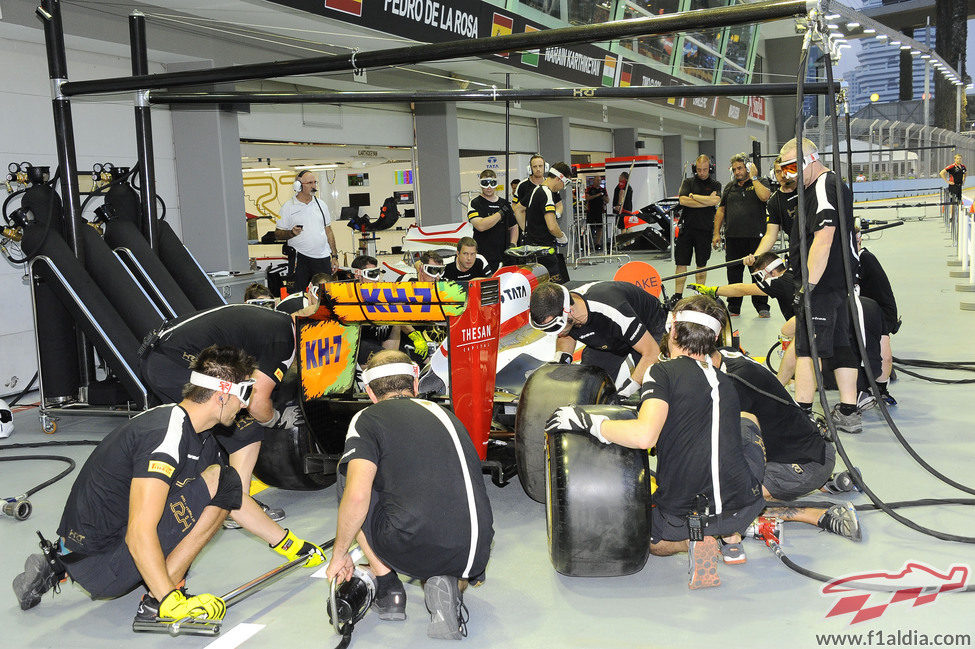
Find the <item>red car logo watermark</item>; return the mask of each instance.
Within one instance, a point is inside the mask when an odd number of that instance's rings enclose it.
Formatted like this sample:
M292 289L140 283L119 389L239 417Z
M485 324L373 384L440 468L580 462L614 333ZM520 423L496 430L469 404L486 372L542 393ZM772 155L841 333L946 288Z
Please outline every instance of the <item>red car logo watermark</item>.
M891 604L908 601L915 607L932 603L942 593L963 589L967 582L970 570L967 565L952 565L945 573L920 562L912 561L905 563L899 572L874 571L854 574L835 579L823 586L821 593L825 596L841 595L825 617L830 617L854 613L850 625L879 618Z

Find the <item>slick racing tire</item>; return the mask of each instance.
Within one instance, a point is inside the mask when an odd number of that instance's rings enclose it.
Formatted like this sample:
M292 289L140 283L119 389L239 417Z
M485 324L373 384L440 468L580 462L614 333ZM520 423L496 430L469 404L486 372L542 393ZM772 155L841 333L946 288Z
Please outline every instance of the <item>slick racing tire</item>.
M550 557L555 570L568 576L591 577L623 576L640 571L649 557L651 492L648 454L645 450L627 448L613 444L604 444L587 434L556 431L549 433L546 443L546 507ZM614 420L635 418L634 410L616 406L600 405L584 407L591 414L603 414Z
M569 405L605 404L615 397L615 387L607 374L600 368L590 366L549 363L540 367L530 376L521 393L516 415L515 428L515 446L518 476L523 488L528 496L538 502L545 502L545 423L557 407Z

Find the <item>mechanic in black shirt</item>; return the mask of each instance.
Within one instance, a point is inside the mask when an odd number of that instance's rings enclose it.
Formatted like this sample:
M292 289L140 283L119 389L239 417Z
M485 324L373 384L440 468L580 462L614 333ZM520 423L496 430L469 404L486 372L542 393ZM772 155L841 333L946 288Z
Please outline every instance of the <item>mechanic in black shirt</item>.
M58 556L52 565L41 555L30 555L23 572L13 582L23 610L35 606L43 594L67 574L94 598L117 598L144 582L148 592L140 603L136 620L154 622L159 617L174 620L190 616L221 620L226 608L222 599L211 594L188 595L179 588L189 566L213 536L230 510L239 509L244 491L237 471L221 462L217 445L209 431L218 424L230 425L251 394L254 359L238 349L214 346L201 351L191 366L192 371L182 401L144 411L109 434L89 456L70 491L59 526Z
M794 500L810 492L821 489L829 482L828 490L833 493L854 488L849 474L831 477L835 462L835 450L821 435L816 425L801 409L774 375L763 365L736 351L722 349L712 354L712 363L732 379L739 398L741 411L754 416L760 428L765 450L766 463L763 484L763 495L766 500ZM829 532L857 541L861 539L858 517L852 503L836 504L827 508L807 507L777 507L770 503L764 514L785 520L809 523Z
M737 297L763 295L775 298L783 316L787 322L794 317L794 297L796 289L796 283L792 274L783 260L773 253L767 252L759 255L752 265L752 275L755 283L742 283L719 286L706 286L698 284L690 284L689 289L710 297Z
M479 249L476 240L470 237L461 237L458 242L456 248L457 253L455 259L446 263L443 277L447 280L458 282L468 282L473 279L486 277L490 275L493 270L486 259L478 253Z
M896 399L887 391L892 368L892 350L890 336L898 332L900 324L896 302L889 279L877 257L867 249L862 247L859 230L856 241L860 251L859 284L861 297L871 298L878 304L882 312L881 355L882 362L879 376L876 380L881 396L888 405L896 405ZM862 395L858 395L858 404L860 404Z
M636 420L611 420L599 415L591 416L571 406L558 409L546 426L589 433L602 442L643 449L656 448L657 468L651 526L651 554L664 556L690 551L690 588L719 585L715 565L721 555L716 537L720 537L735 550L739 564L744 556L740 546L741 535L766 505L762 492L764 458L757 424L751 419L742 418L738 396L731 379L715 370L710 359L723 328L724 308L707 296L692 296L679 301L668 318L670 359L655 364L648 369L642 387L642 399ZM693 511L702 515L704 541L689 542L689 517Z
M711 249L711 240L716 209L721 200L722 186L711 174L712 164L710 158L702 153L694 162L694 176L684 179L679 190L679 202L682 207L680 222L680 230L674 243L675 275L687 272L693 252L697 268L705 267L710 257ZM687 277L679 277L675 279L674 298L681 299ZM705 284L707 271L696 273L695 279L698 284Z
M962 163L962 155L955 155L953 164L948 166L939 173L942 178L948 185L948 190L951 202L962 203L962 190L967 174L967 169Z
M745 154L741 153L731 157L732 181L726 185L715 215L712 244L716 250L721 244L721 224L725 224L726 260L730 261L743 258L753 252L761 239L765 222L766 202L771 194L770 190L758 176L757 168L750 162ZM726 270L729 285L739 283L743 280L744 265L732 263ZM753 296L752 303L761 318L770 317L768 301L765 297ZM728 301L728 308L732 316L737 316L740 312L742 299L731 297Z
M390 325L361 325L360 330L360 339L356 362L359 366L364 366L369 357L374 353L384 349L399 349L401 337L401 327ZM373 282L380 281L383 271L379 267L377 258L367 255L358 255L351 263L355 282Z
M613 190L613 197L612 206L614 214L617 216L617 228L622 230L624 222L625 214L633 211L633 190L629 183L629 172L621 172L619 177L617 186Z
M843 257L848 255L854 279L858 272L858 255L855 241L852 191L843 183L841 197L837 195L836 176L820 162L815 144L803 138L803 171L807 260L807 286L801 287L796 299L802 299L802 292L810 292L811 310L819 357L830 358L841 400L829 414L838 430L854 434L862 431L862 419L857 407L857 377L860 360L850 344L852 324L847 303L847 288ZM797 361L795 399L806 411L810 412L816 384L803 308L796 307L796 351ZM783 174L787 179L798 178L797 143L795 137L784 145L780 151ZM844 208L847 236L845 240L840 233L838 220L840 199ZM789 241L800 242L800 219L795 219ZM802 271L798 254L791 261L795 270ZM797 272L794 277L801 282L802 272Z
M311 278L308 286L305 291L293 293L280 301L275 308L275 309L284 313L293 314L303 311L309 313L312 311L305 311L310 306L314 306L318 304L317 295L318 288L320 284L335 281L334 275L327 273L316 273Z
M777 156L772 167L778 184L778 189L773 192L766 203L766 230L755 251L744 259L744 264L751 267L757 258L764 253L770 252L777 242L780 231L791 235L798 208L797 179L794 177L788 178L783 174L781 164L781 156ZM798 237L789 237L789 250L788 257L793 276L795 276L800 257Z
M215 307L165 323L158 333L150 335L144 343L139 371L147 386L160 403L178 402L182 388L190 378L190 364L202 350L214 344L240 349L254 357L257 363L252 397L246 409L229 429L218 429L216 438L229 455L229 462L237 471L243 483L249 487L266 428L290 428L296 425L300 414L299 406L289 406L278 412L272 401L272 393L284 378L296 355L296 336L293 316L282 312L245 304L231 304ZM242 508L231 513L227 528L238 524L246 527L273 547L287 541L291 533L274 522L284 517L283 510L266 510L245 492Z
M526 210L535 188L543 185L547 174L550 168L541 155L535 154L529 159L529 176L518 184L511 201L516 220L524 235L526 229ZM554 210L556 214L556 218L561 217L563 208L560 196L556 192L554 197Z
M482 171L479 178L481 193L469 202L467 218L474 229L474 239L477 244L477 251L486 259L491 273L500 267L504 252L508 247L517 245L519 230L511 204L497 193L498 180L494 170L487 169Z
M608 196L602 182L599 178L590 178L585 192L586 210L586 222L592 233L595 246L598 250L602 247L603 232L606 216L606 208Z
M334 552L326 573L330 579L348 580L353 578L354 564L347 551L357 539L377 580L376 606L381 619L405 620L406 595L398 571L424 582L425 604L432 615L427 634L433 638L460 639L466 634L466 608L461 595L469 582L483 582L493 536L493 519L477 453L466 429L452 412L434 403L417 398L419 369L400 351L382 351L369 360L363 375L373 405L357 413L350 423L344 452L339 465L339 507Z
M586 284L572 290L553 282L542 283L533 290L530 300L530 323L533 328L558 335L556 343L556 361L570 364L577 341L585 344L581 364L602 367L618 387L618 394L625 398L635 394L647 369L658 360L659 350L657 342L665 333L666 309L658 300L636 285L621 281L600 281ZM631 372L627 370L627 357L636 365Z
M571 168L565 162L557 162L549 168L541 185L531 185L526 188L531 190L529 194L521 190L528 184L523 182L518 193L529 196L527 200L521 204L525 205L525 241L527 245L556 247L556 244L563 245L568 244L568 238L563 232L558 224L559 210L558 194L570 183L573 176Z

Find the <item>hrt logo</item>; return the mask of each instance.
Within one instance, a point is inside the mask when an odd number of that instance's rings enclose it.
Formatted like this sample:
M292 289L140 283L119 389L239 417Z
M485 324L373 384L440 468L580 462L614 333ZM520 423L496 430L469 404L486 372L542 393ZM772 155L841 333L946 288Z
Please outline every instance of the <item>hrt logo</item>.
M842 595L825 616L829 617L853 613L850 625L879 618L890 605L904 601L912 601L914 607L931 603L942 593L963 589L968 579L970 568L966 565L952 565L945 574L921 562L906 562L899 572L893 573L882 571L864 572L835 579L823 586L821 593L825 596ZM868 589L874 592L860 592Z

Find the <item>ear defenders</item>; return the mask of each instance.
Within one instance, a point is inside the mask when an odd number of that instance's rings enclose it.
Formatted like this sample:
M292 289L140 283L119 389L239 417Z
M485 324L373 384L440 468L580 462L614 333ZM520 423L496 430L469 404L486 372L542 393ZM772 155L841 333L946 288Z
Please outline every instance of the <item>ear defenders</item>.
M292 188L295 193L299 193L302 189L301 177L307 173L312 173L306 169L298 172L293 183Z
M716 166L713 160L709 159L709 177L713 177L716 172ZM690 172L690 176L692 177L696 176L696 165L697 165L696 161L692 161L689 165Z
M550 166L548 162L545 162L544 165L543 175L547 174L550 170ZM529 177L533 174L531 163L527 164L527 173ZM534 159L542 156L535 154L537 155L531 157Z

